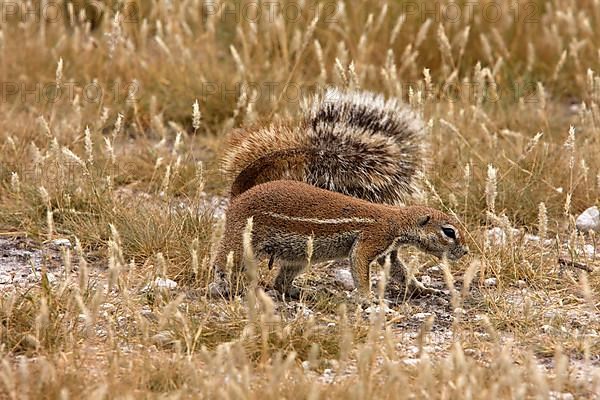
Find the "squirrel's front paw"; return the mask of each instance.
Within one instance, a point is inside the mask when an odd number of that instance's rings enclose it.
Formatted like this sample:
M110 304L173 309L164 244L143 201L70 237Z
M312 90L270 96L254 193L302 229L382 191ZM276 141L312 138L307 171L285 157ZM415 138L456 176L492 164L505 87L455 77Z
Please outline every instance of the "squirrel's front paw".
M374 305L374 304L378 304L378 300L376 296L374 296L372 292L364 293L357 290L352 291L352 300L358 305L365 309Z
M208 297L213 298L227 298L230 294L230 287L224 279L216 279L208 285L207 291Z
M445 293L438 289L426 286L422 283L415 279L412 279L408 287L408 291L411 297L437 296L441 296Z

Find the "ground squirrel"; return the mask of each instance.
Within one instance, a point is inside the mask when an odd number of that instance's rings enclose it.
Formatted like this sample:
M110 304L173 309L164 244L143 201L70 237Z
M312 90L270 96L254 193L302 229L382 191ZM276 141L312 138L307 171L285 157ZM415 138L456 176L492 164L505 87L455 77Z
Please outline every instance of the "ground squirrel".
M409 108L396 100L385 100L382 96L367 92L340 91L331 88L322 96L316 96L309 102L299 123L278 124L234 131L230 137L223 170L232 181L230 204L226 213L225 230L214 263L217 270L223 271L230 256L234 275L243 271L243 234L249 217L253 220L252 247L255 256L278 262L281 267L274 286L281 293L294 297L299 291L292 286L292 281L306 266L308 257L307 244L312 241L311 261L315 262L346 258L350 259L352 277L360 297L370 297L370 267L389 256L392 269L404 268L397 256L397 249L404 245L412 245L430 254L455 260L468 253L464 235L455 218L435 209L419 206L400 206L419 191L419 180L424 168L426 140L422 120ZM408 284L420 291L427 289L413 278Z

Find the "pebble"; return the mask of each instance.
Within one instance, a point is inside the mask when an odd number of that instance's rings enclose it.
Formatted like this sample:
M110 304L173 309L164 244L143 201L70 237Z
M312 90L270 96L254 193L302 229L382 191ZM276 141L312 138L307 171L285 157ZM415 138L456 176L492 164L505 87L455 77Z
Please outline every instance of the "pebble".
M384 303L383 308L378 305L374 305L370 306L364 310L366 312L365 313L369 314L378 313L382 311L386 314L394 314L397 312L385 305Z
M595 257L596 251L595 247L591 244L585 244L583 248L583 253L587 256L591 258Z
M335 377L335 374L333 370L329 368L325 368L321 376L321 380L326 384L330 384L334 381Z
M550 333L554 331L555 329L551 326L546 324L541 326L541 330L545 333Z
M41 273L31 273L26 276L27 281L33 283L41 281L42 275ZM49 283L52 284L56 282L57 280L56 276L52 273L49 272L45 274L47 278Z
M152 340L155 344L164 346L169 344L173 342L174 338L173 334L169 331L162 331L152 336Z
M495 227L490 229L486 232L487 238L491 245L499 246L503 246L507 244L508 236L506 232L503 228ZM521 230L514 228L510 228L511 233L513 237L521 234Z
M51 246L55 248L59 248L63 247L67 248L71 248L71 243L69 239L64 238L60 238L51 241Z
M110 303L106 302L108 303L104 303L100 304L99 308L104 311L111 312L115 310L116 308L116 306L114 304Z
M350 272L348 269L339 269L335 271L335 273L334 277L337 283L338 284L345 290L346 290L350 291L355 289L354 281Z
M525 234L523 237L524 243L540 244L541 239L539 236L530 234ZM542 242L544 246L550 246L554 244L554 240L550 239L544 239Z
M441 273L442 269L439 265L435 265L427 269L427 272L431 274L436 274Z
M421 362L419 361L421 360L417 359L409 358L411 359L406 359L402 360L403 364L407 365L408 366L419 366L417 365Z
M0 274L0 284L7 284L12 282L12 279L10 275L6 274Z
M142 290L142 292L146 292L150 291L153 287L160 289L175 289L177 286L177 282L174 281L169 279L157 277L155 280L152 284L147 284Z
M457 315L466 315L466 313L465 309L461 308L462 307L458 307L454 309L454 314Z
M433 314L428 312L427 312L423 312L421 313L417 313L413 315L413 318L420 320L424 320Z
M584 232L593 231L600 232L600 211L598 207L594 206L587 209L577 217L576 221L576 225L577 229Z
M177 282L174 281L169 279L163 278L156 278L155 282L156 287L160 288L169 289L175 289L177 286Z
M522 280L517 280L516 285L519 288L523 288L527 287L527 285L526 281Z
M486 233L488 239L490 243L490 244L494 245L501 246L506 244L506 234L503 229L498 227L494 227L494 228L489 229Z
M548 393L548 399L553 400L574 400L574 395L568 392L560 392L552 391Z
M430 286L432 282L432 278L430 276L426 275L422 275L421 278L421 283L426 286Z
M493 287L497 286L497 279L495 278L488 278L484 280L484 286L489 287Z

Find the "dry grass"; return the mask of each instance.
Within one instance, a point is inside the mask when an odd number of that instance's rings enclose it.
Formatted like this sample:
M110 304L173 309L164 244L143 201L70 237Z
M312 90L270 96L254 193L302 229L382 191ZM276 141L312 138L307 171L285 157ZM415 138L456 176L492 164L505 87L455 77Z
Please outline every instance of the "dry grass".
M41 281L29 287L0 285L0 397L14 398L123 398L168 396L172 398L549 398L589 398L600 394L598 293L600 274L560 268L558 255L598 268L598 261L576 252L585 243L599 245L575 231L574 217L600 198L600 4L595 0L577 2L564 0L461 4L460 18L451 2L324 2L280 3L256 17L257 2L204 2L195 0L165 2L109 1L93 19L81 14L82 1L4 3L0 36L0 155L0 235L31 237L43 246L60 237L78 245L61 253L58 262L43 261ZM304 303L275 303L263 293L230 301L207 300L204 290L210 281L209 258L219 230L219 208L210 200L225 193L217 162L225 134L234 126L293 117L299 108L298 90L309 93L327 84L363 88L403 98L423 114L430 127L432 161L429 176L429 204L455 212L471 233L473 257L453 267L451 279L469 288L454 292L450 303L410 300L387 314L356 312L343 291L336 290L324 266L302 277L307 293ZM507 234L505 245L490 243L488 228L499 227ZM150 285L157 278L170 278L179 284L174 291ZM555 240L546 246L525 240L524 232ZM269 271L259 269L260 286L270 283ZM9 5L40 9L42 18ZM55 283L44 272L63 271ZM496 286L485 286L488 278L496 278ZM441 271L433 280L444 281Z

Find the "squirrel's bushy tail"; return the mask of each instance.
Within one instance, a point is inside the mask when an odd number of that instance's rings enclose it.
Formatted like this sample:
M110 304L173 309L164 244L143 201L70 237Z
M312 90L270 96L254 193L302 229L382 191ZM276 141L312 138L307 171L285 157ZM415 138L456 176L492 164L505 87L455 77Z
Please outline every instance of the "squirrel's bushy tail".
M419 182L424 169L425 151L425 129L421 118L406 105L394 99L385 100L383 96L367 92L344 91L330 89L323 95L312 98L305 107L302 121L296 124L283 124L257 128L238 129L230 136L229 149L224 160L224 172L232 181L231 196L235 197L254 186L271 180L284 179L302 181L318 187L378 203L399 204L420 191Z

